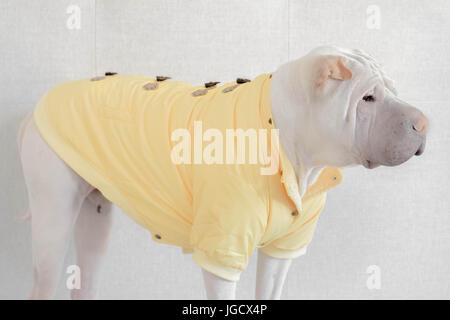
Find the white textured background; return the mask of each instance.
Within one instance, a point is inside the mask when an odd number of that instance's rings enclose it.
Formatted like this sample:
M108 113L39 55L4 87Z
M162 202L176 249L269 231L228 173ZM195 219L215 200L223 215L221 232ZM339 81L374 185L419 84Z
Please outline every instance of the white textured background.
M238 76L251 77L273 70L284 61L299 57L317 45L328 44L365 49L385 64L387 72L397 81L400 97L423 110L432 122L425 154L397 168L381 168L369 171L360 167L344 170L344 183L329 193L328 200L307 255L294 261L282 297L286 299L336 299L450 298L450 204L449 195L450 89L450 0L404 0L400 1L322 0L307 1L295 0L214 0L92 1L0 0L0 241L0 299L27 298L32 283L30 223L18 224L12 220L27 208L26 192L16 145L16 134L20 120L47 90L60 82L102 74L106 71L150 75L161 74L196 83L212 80L233 80ZM205 299L200 270L194 265L189 255L183 256L179 248L155 244L146 232L117 209L112 240L104 271L100 298L113 299ZM238 286L237 298L253 298L256 260L254 255ZM378 5L381 11L381 29L370 29L366 26L368 5ZM81 29L67 29L67 8L73 4L81 8ZM369 290L366 284L370 264L381 268L381 290ZM68 298L64 275L57 298ZM73 251L67 257L67 265L75 263Z

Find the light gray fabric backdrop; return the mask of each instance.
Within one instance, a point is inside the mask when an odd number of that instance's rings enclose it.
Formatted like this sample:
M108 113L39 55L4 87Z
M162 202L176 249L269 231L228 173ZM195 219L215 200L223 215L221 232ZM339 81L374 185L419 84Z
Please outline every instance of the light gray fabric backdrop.
M32 282L30 223L15 224L14 217L24 212L27 206L26 191L17 151L16 134L20 120L47 90L60 82L99 75L107 71L153 75L160 74L195 83L211 80L228 81L240 76L251 78L261 73L273 71L279 64L302 55L317 45L328 44L364 49L380 60L397 83L400 97L423 110L430 117L431 125L425 154L397 168L381 168L369 171L361 167L344 170L344 182L330 193L308 253L293 262L282 297L286 299L336 299L450 298L450 204L449 195L450 89L450 2L446 0L369 1L353 0L290 1L286 0L220 0L86 1L78 0L50 1L0 0L0 147L0 299L27 298ZM190 255L182 255L179 248L156 244L147 233L117 209L110 248L104 268L100 298L113 299L205 299L200 269L193 264ZM254 290L256 253L238 284L238 298L252 298ZM367 285L371 266L380 269L381 288L374 289ZM67 275L63 274L57 297L66 299L70 294L64 285ZM65 266L76 263L72 247Z

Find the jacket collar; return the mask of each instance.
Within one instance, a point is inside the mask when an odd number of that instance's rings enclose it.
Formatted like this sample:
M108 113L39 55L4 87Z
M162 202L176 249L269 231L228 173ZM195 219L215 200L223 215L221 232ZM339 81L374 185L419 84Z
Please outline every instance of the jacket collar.
M300 196L299 188L295 172L288 158L280 146L279 156L280 158L280 168L281 182L284 184L286 192L289 197L294 203L300 216L302 213L302 202L307 200L312 197L328 190L336 186L341 183L343 178L342 169L329 167L323 169L319 176L313 184L309 186L304 196Z

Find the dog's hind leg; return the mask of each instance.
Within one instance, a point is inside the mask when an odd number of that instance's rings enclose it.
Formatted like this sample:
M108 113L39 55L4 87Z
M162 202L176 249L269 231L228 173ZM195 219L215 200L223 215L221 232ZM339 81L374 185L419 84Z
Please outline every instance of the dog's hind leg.
M99 191L95 189L89 195L83 203L82 207L75 226L75 240L77 255L77 264L80 268L81 274L81 285L80 289L73 289L71 293L72 299L95 299L97 296L100 273L100 269L106 253L110 231L112 224L112 205Z
M64 163L54 152L41 137L33 120L29 122L24 130L22 140L21 157L23 170L28 192L32 223L32 237L33 275L34 281L30 299L49 299L53 297L60 278L65 256L76 219L82 204L87 195L93 188Z

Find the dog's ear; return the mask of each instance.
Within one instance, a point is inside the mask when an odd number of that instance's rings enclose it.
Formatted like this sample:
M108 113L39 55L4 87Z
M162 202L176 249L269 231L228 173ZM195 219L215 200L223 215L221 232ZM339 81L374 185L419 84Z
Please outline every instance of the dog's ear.
M318 72L317 77L314 85L318 88L322 87L328 79L343 80L347 80L352 78L352 71L345 66L346 59L341 56L333 56L329 55L320 57L317 63Z

